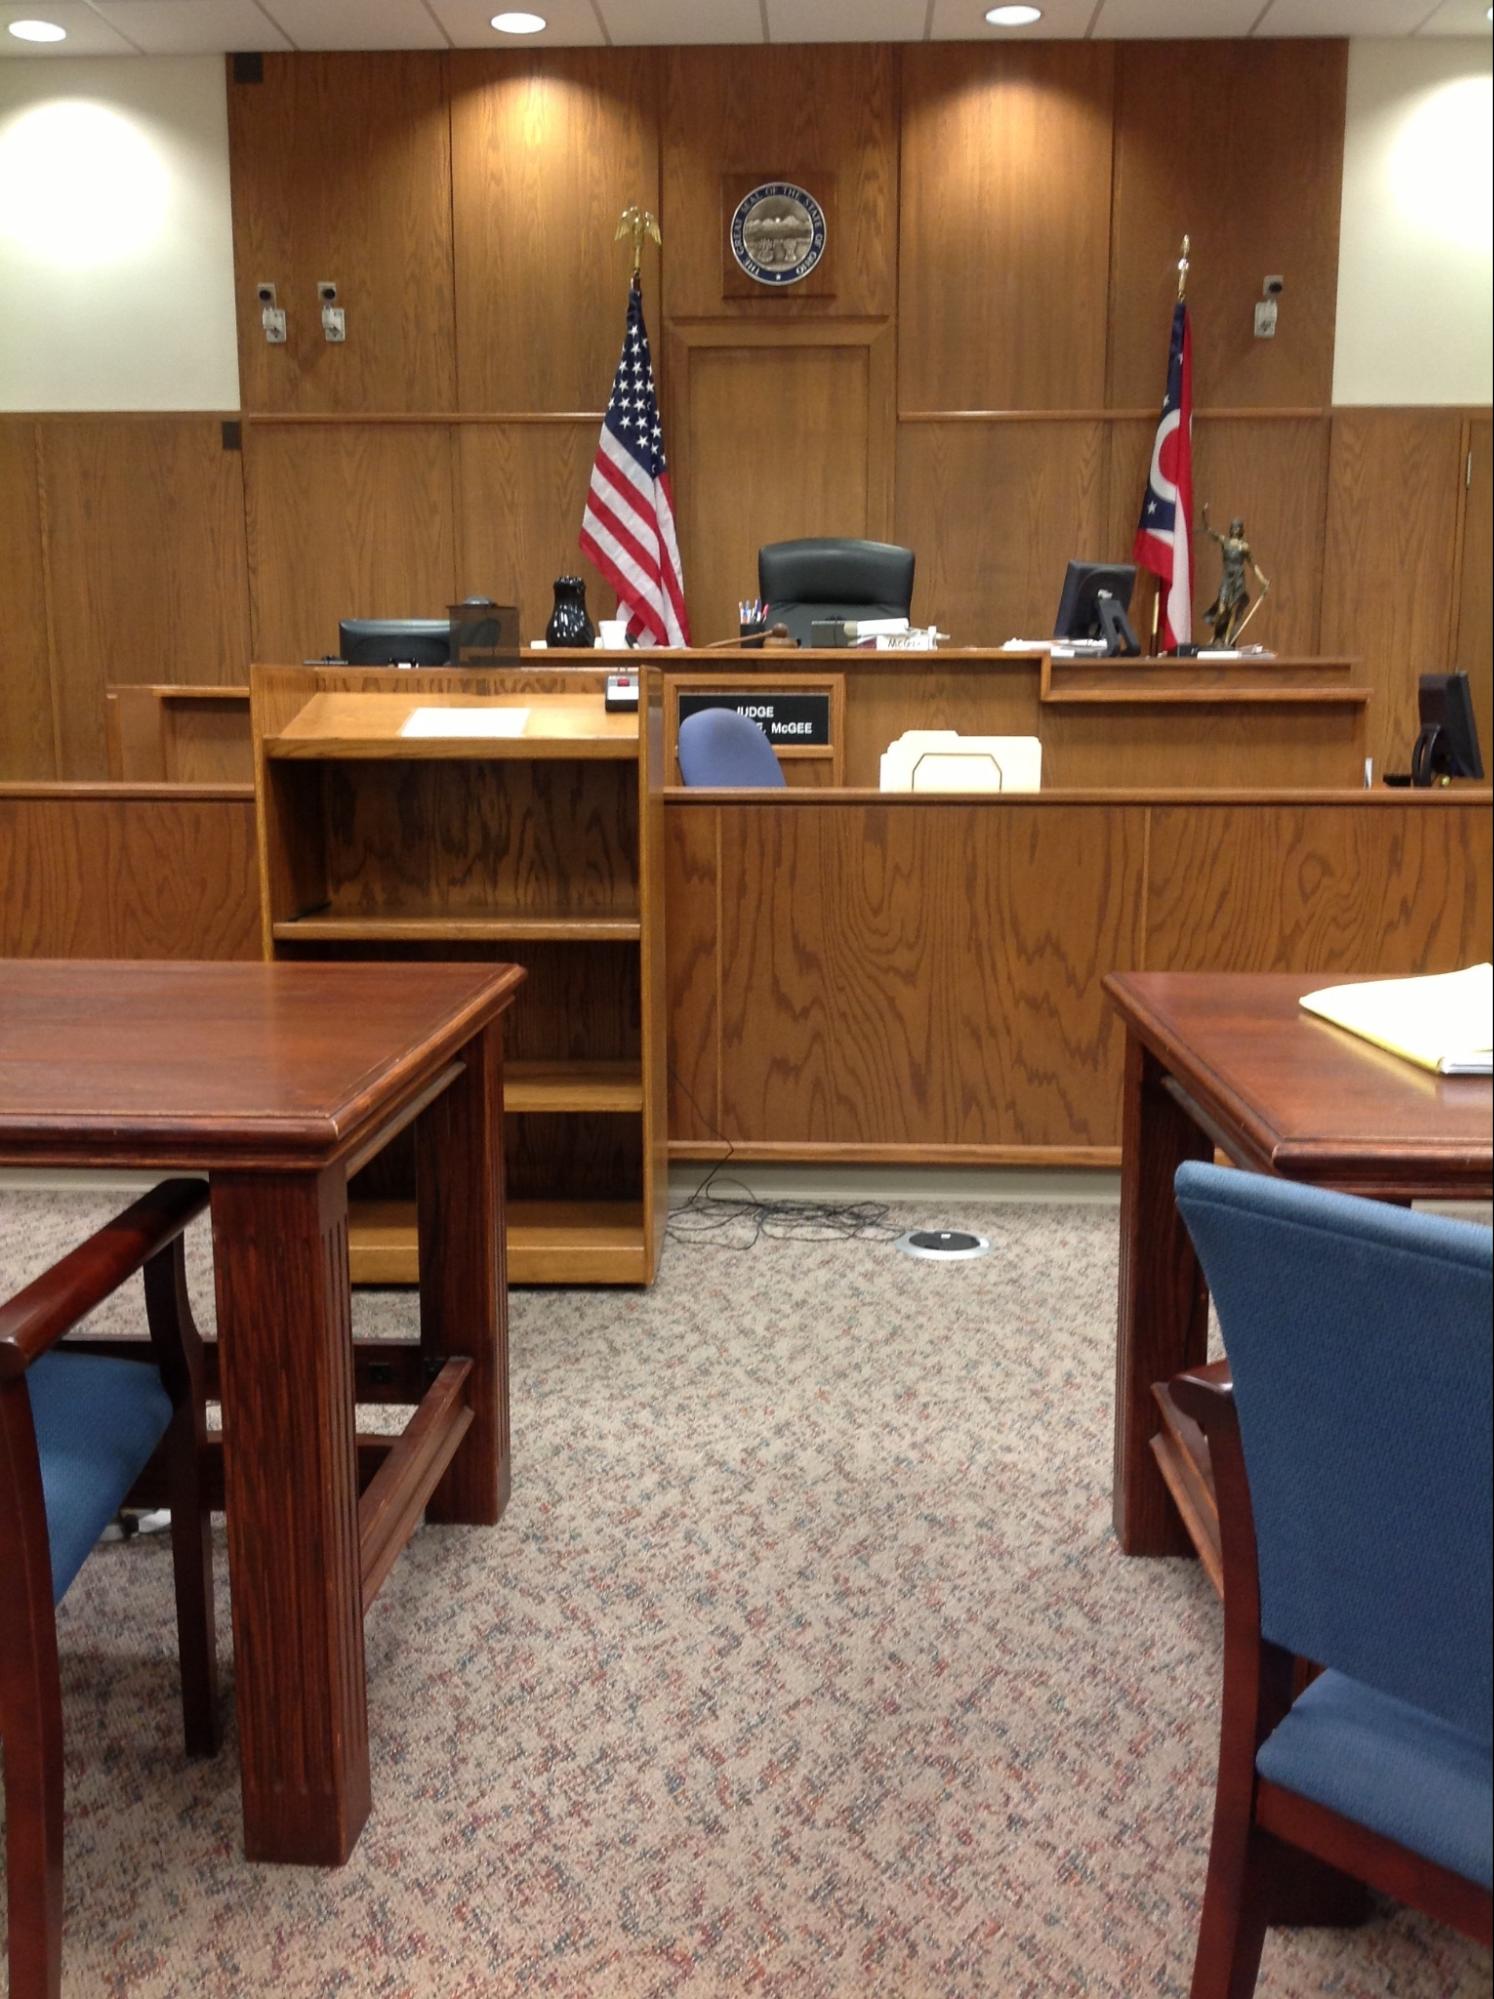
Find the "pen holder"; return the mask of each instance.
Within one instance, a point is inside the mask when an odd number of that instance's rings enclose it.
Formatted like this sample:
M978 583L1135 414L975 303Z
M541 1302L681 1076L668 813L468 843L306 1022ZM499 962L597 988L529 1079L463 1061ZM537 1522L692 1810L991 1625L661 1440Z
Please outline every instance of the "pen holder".
M744 639L750 637L756 637L765 633L769 628L765 621L744 621L739 624L739 637Z

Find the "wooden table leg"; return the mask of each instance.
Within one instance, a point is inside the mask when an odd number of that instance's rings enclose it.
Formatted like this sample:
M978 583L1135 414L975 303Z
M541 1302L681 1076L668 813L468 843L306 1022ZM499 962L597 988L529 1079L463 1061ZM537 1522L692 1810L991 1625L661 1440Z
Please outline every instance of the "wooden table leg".
M462 1048L463 1072L419 1118L415 1130L419 1248L421 1345L431 1372L445 1359L464 1355L474 1361L468 1387L474 1422L426 1505L428 1520L490 1525L500 1518L511 1488L506 1265L503 1196L501 1024L495 1021Z
M370 1790L344 1173L333 1166L318 1174L214 1173L211 1184L227 1517L246 1857L256 1860L338 1866L349 1856L370 1808Z
M1192 1546L1148 1445L1158 1422L1151 1386L1206 1358L1208 1294L1193 1247L1175 1203L1172 1178L1183 1159L1211 1159L1213 1145L1163 1087L1166 1071L1135 1037L1128 1034L1124 1091L1119 1298L1114 1422L1113 1521L1122 1551L1133 1556L1188 1553Z

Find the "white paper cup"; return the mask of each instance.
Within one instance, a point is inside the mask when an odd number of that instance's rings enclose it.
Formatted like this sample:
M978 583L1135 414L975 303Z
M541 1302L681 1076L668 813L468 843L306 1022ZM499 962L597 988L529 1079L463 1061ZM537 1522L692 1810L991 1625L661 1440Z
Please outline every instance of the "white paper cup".
M599 620L597 644L599 648L620 650L626 648L627 621L622 619Z

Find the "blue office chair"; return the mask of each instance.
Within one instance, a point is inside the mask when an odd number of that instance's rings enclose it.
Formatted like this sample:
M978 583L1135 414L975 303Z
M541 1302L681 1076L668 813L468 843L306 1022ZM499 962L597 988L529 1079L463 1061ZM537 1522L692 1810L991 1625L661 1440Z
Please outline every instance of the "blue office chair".
M103 1532L157 1453L172 1514L172 1540L187 1753L210 1754L218 1745L208 1494L202 1478L206 1365L187 1301L181 1232L207 1202L206 1183L178 1179L158 1186L0 1307L0 1731L5 1775L10 1999L56 1999L61 1989L63 1822L62 1714L55 1609ZM150 1342L57 1343L82 1317L143 1268Z
M1225 1613L1223 1711L1215 1819L1191 1999L1249 1999L1268 1923L1281 1918L1302 1854L1484 1941L1491 1937L1491 1701L1491 1232L1482 1228L1239 1171L1188 1162L1177 1171L1177 1198L1218 1307L1229 1365L1190 1370L1170 1383L1174 1403L1202 1426L1210 1447L1221 1528ZM1294 1661L1325 1668L1294 1700Z
M782 787L786 782L781 765L764 731L753 719L727 709L704 709L689 716L680 724L676 749L685 785L694 787L753 788Z

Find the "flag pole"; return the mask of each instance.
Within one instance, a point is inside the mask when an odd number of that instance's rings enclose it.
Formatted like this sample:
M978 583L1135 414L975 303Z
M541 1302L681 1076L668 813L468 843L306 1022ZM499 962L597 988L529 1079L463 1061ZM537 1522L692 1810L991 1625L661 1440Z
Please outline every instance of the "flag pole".
M1187 280L1190 263L1191 237L1186 233L1182 237L1181 251L1177 264L1177 302L1186 303ZM1158 654L1162 595L1160 587L1154 587L1151 609L1149 648L1149 656L1155 658Z

